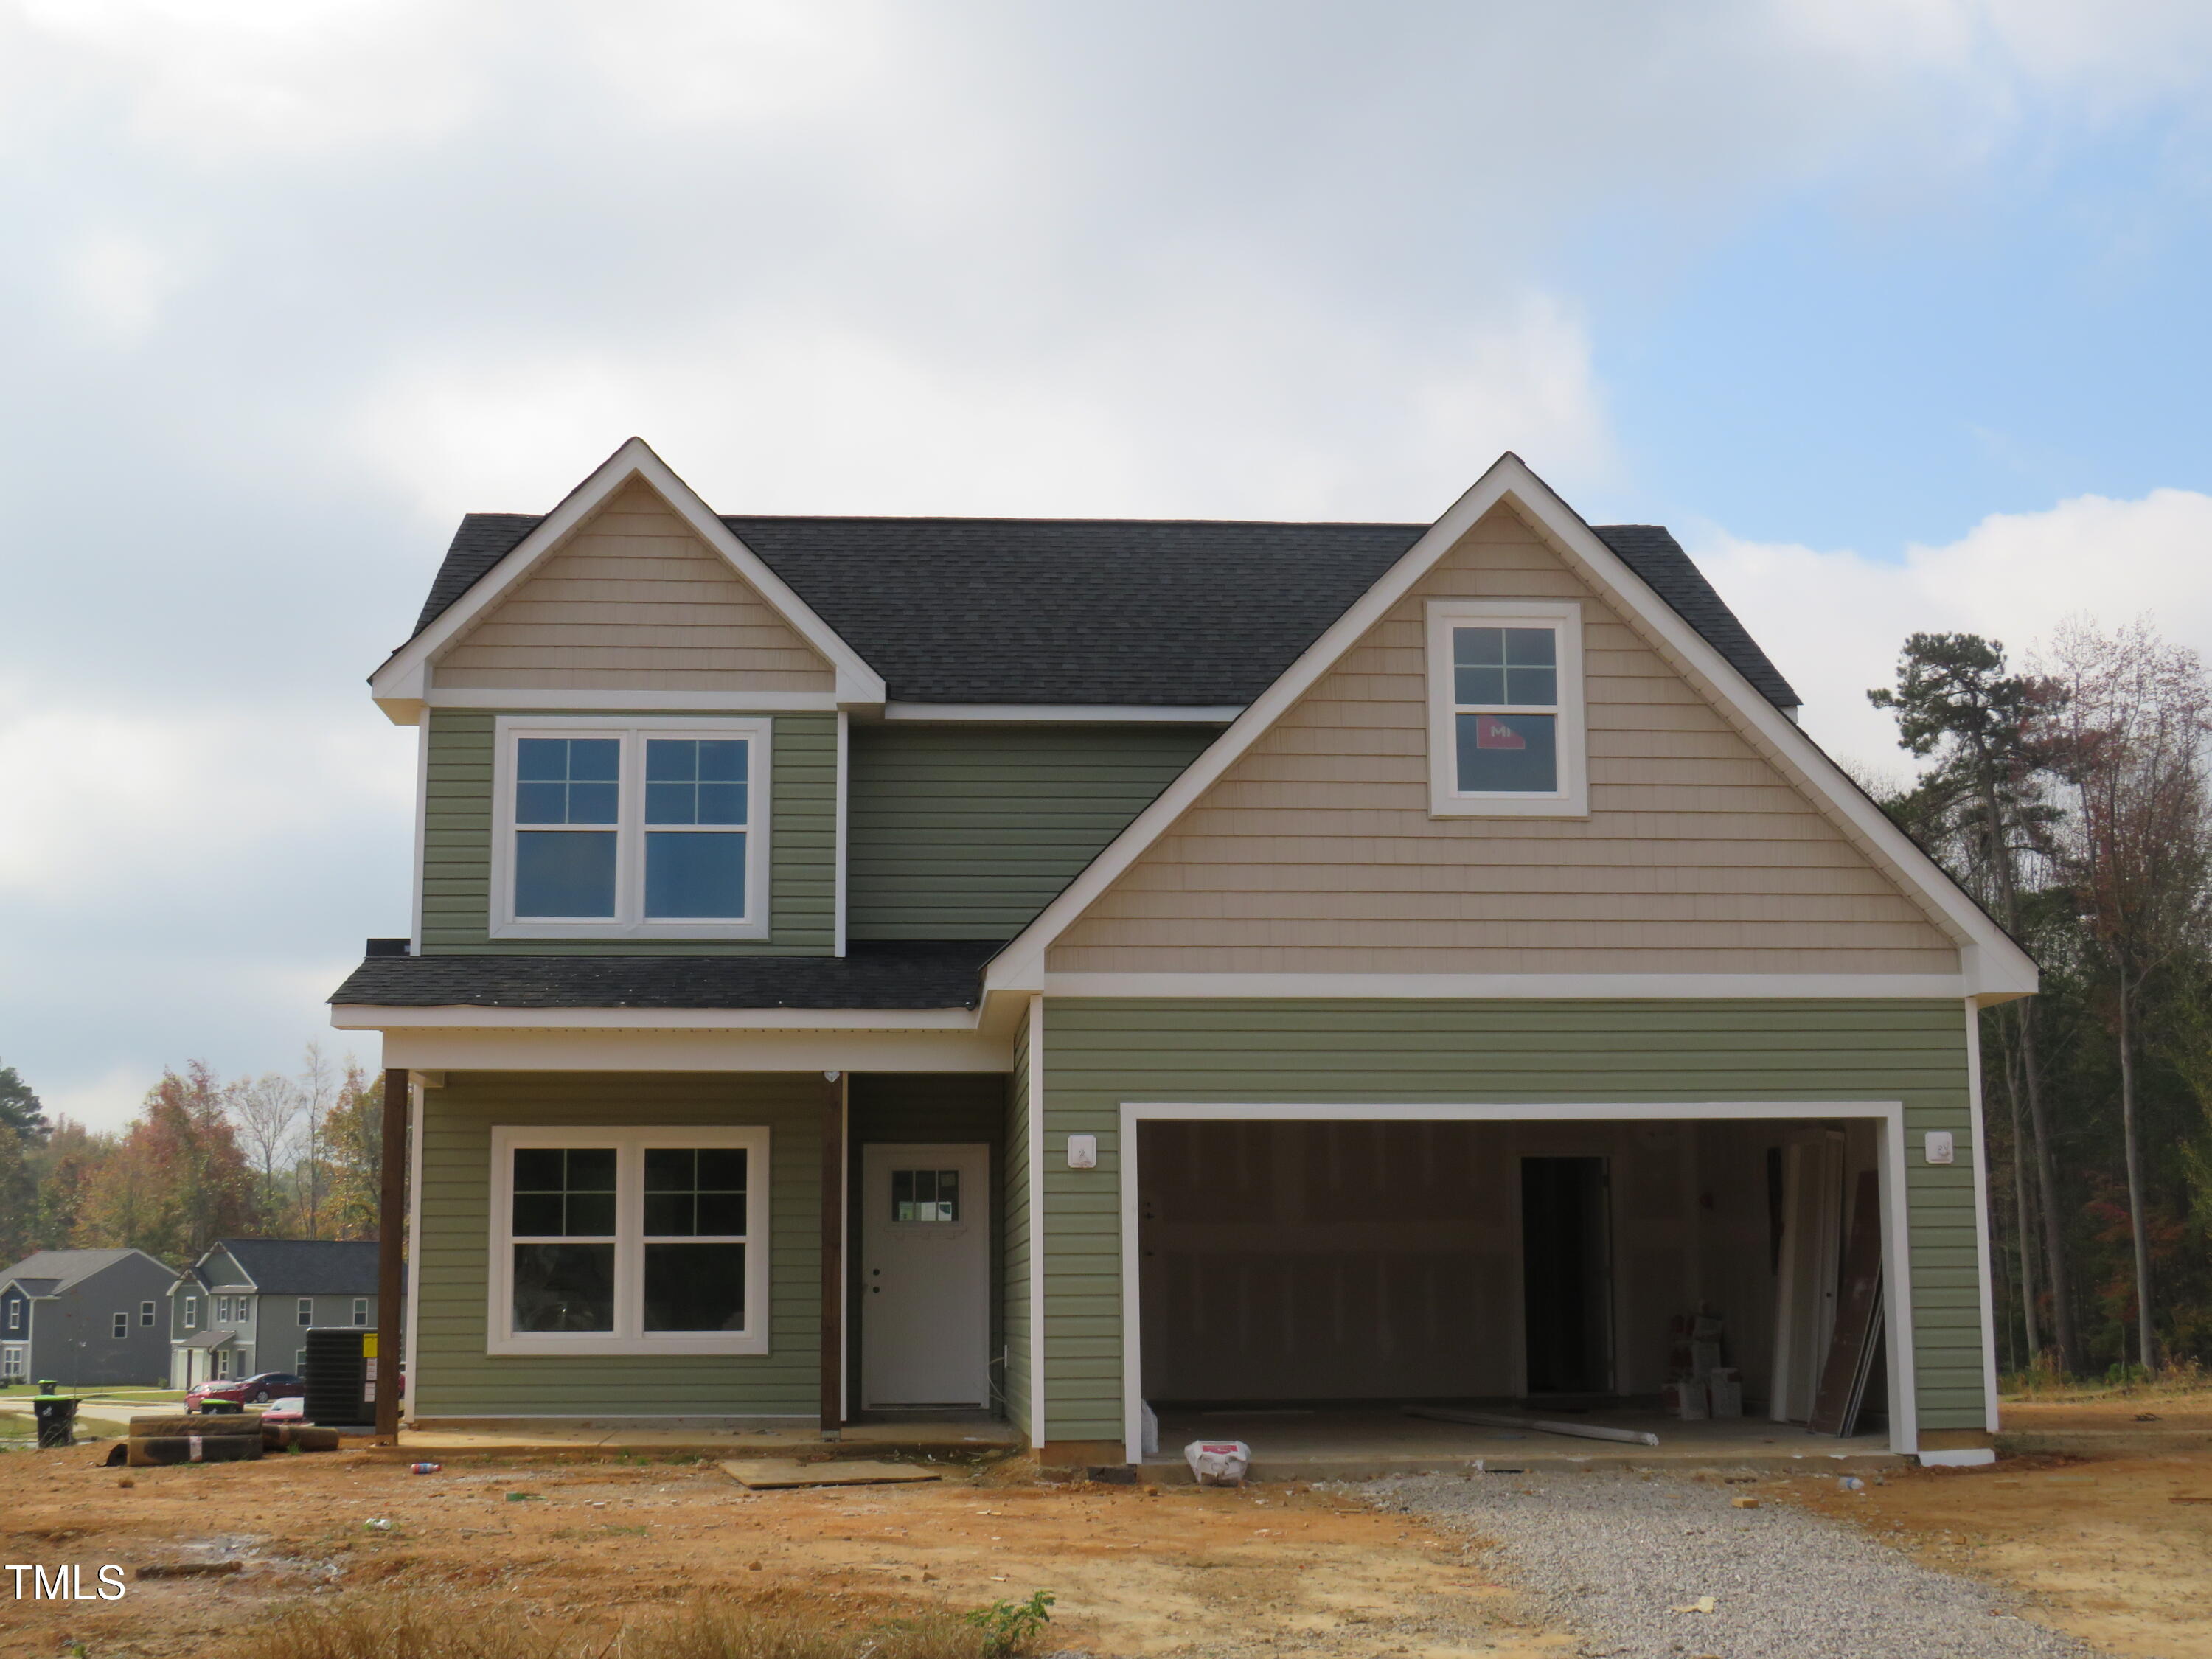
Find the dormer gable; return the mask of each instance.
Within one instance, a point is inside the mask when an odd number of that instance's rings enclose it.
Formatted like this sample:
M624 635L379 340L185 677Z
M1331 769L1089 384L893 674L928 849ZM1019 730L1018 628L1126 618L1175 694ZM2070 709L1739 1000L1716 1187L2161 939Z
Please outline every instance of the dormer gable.
M571 708L638 708L678 699L686 707L878 708L884 699L881 678L640 440L631 439L453 601L436 611L371 678L373 695L396 723L415 724L426 703L514 708L551 702Z

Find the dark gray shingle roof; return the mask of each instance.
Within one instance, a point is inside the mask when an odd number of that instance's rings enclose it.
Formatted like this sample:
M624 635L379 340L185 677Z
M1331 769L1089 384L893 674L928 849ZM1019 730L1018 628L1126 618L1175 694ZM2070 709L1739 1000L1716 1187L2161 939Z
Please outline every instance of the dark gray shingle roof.
M331 998L332 1003L412 1007L440 1006L708 1009L746 1008L922 1010L973 1007L980 994L981 969L1000 945L992 941L853 943L847 957L441 956L367 957Z
M243 1238L218 1240L216 1246L231 1255L261 1292L276 1295L372 1295L377 1291L379 1245L374 1241L325 1241Z
M78 1249L43 1250L33 1253L0 1274L0 1283L12 1279L36 1297L54 1294L120 1261L143 1254L128 1247ZM52 1289L29 1290L33 1279L50 1282Z
M1425 525L1231 521L725 516L722 520L884 678L891 699L921 702L1206 706L1249 703L1428 528ZM1660 526L1594 526L1596 534L1771 701L1791 708L1800 701L1671 535ZM537 514L468 514L455 534L416 627L419 634L539 523Z

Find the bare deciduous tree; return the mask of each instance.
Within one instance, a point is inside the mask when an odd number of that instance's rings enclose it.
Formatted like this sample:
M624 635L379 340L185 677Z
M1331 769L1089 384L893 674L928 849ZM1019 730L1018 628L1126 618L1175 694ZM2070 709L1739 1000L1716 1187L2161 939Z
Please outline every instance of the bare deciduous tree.
M2105 959L2113 1000L2126 1178L2133 1243L2140 1358L2147 1370L2158 1367L2148 1216L2137 1101L2138 1006L2147 978L2186 948L2201 944L2212 902L2212 799L2209 799L2205 744L2212 728L2212 689L2196 652L2166 643L2145 621L2107 634L2083 621L2060 629L2052 645L2054 672L2069 694L2057 720L2063 745L2060 769L2075 798L2064 851L2064 866L2087 930Z
M261 1174L263 1213L272 1224L278 1221L283 1208L278 1195L278 1165L292 1145L295 1128L307 1103L301 1086L280 1073L266 1073L258 1078L240 1080L227 1090L226 1105Z

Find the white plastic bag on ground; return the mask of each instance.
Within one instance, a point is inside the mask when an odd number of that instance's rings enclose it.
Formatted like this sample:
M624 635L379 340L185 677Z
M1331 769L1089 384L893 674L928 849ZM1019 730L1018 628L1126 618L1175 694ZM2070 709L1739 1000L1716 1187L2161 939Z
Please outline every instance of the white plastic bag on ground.
M1249 1466L1251 1451L1245 1443L1195 1441L1185 1447L1185 1457L1199 1485L1241 1486Z

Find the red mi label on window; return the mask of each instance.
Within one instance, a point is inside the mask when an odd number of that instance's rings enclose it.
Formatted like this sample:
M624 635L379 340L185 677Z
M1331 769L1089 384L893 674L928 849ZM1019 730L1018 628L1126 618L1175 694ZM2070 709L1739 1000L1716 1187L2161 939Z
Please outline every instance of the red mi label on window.
M1499 750L1526 750L1526 738L1510 725L1492 714L1483 714L1476 716L1476 747L1480 749Z

